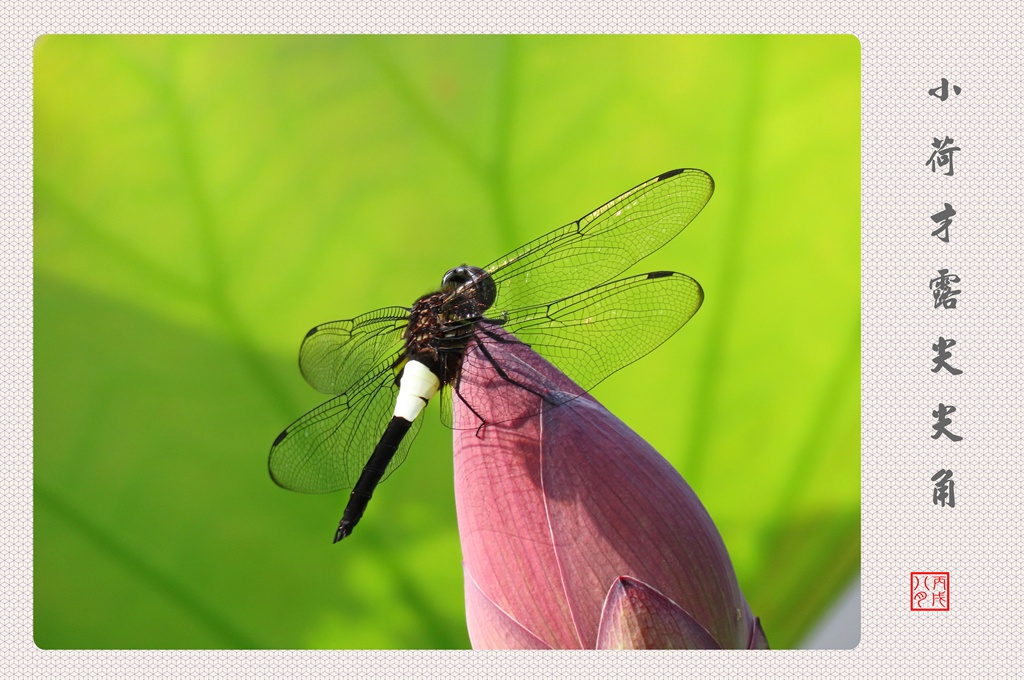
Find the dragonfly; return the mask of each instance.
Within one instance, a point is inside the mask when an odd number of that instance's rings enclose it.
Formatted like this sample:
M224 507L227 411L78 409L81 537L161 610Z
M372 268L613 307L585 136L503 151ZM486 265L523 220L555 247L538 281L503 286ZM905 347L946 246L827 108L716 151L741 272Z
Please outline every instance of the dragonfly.
M423 420L418 417L432 396L441 391L441 420L451 428L452 399L459 399L478 418L478 435L491 417L487 403L469 403L459 390L463 359L470 348L478 349L500 376L542 397L540 390L505 372L487 349L495 342L517 342L529 345L587 392L614 372L648 354L682 327L703 304L703 290L694 279L678 272L660 271L616 278L679 234L705 206L715 189L711 175L697 168L680 168L657 175L577 219L531 241L482 268L463 264L446 271L438 290L422 296L409 307L393 306L313 327L301 341L298 368L311 387L332 397L298 418L275 438L267 463L272 480L282 488L305 493L326 493L352 489L334 536L335 544L349 535L362 517L376 487L402 464Z

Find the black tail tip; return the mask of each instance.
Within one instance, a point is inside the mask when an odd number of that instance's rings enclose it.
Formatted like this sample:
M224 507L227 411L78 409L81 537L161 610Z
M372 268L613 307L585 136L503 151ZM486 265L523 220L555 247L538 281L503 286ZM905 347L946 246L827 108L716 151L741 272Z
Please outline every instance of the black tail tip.
M332 543L336 543L350 535L354 526L349 520L342 520L339 524Z

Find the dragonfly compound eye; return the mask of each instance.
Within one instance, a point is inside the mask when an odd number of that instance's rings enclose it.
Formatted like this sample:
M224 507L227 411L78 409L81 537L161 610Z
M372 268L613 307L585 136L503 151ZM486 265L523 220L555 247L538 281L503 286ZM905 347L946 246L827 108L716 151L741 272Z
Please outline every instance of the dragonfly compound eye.
M448 271L442 279L441 291L452 292L468 282L474 283L476 301L481 304L481 311L488 309L494 304L497 292L495 284L489 273L480 268L467 265L462 265Z

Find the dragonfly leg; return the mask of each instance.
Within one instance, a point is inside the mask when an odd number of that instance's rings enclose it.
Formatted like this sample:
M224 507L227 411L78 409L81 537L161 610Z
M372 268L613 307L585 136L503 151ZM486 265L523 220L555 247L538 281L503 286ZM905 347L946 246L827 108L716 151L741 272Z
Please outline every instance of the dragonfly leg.
M540 392L514 379L506 373L499 363L493 357L479 338L475 337L472 339L477 345L484 356L492 365L500 377L508 382L537 396L548 403L557 405L559 402L549 399L547 395ZM482 329L485 334L500 342L516 342L519 344L526 344L516 340L508 339L502 340L497 334L493 335L484 329Z
M479 438L483 437L481 433L486 424L486 421L462 395L460 390L461 378L461 373L459 377L455 382L453 386L453 390L456 395L462 402L477 418L480 422L475 435Z
M482 321L477 325L477 329L491 339L498 343L505 344L515 344L528 345L520 339L512 335L506 333L502 334L497 333L487 328L486 323ZM508 313L504 310L501 320L488 319L485 321L500 326L504 325L508 319Z

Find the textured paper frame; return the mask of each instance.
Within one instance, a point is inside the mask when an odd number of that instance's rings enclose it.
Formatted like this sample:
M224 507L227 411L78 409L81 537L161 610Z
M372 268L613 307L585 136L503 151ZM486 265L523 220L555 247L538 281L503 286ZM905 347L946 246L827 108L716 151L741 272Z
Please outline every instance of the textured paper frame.
M1006 599L1020 581L1018 519L1024 487L1020 482L1021 314L1017 305L1022 254L1016 216L1024 195L1016 152L1021 108L1021 14L1011 2L980 2L953 6L932 2L809 2L712 4L689 2L518 3L434 2L255 3L17 3L6 5L3 44L3 256L4 385L3 438L3 610L0 672L16 677L313 676L475 677L564 675L577 677L694 675L807 677L1012 675L1020 647L1015 634L1021 614ZM854 650L742 652L498 652L214 651L40 651L32 643L32 60L33 40L45 33L338 33L349 32L494 33L592 32L677 33L849 33L861 40L862 60L862 639ZM957 468L957 513L937 513L919 497L938 460L926 429L934 388L925 369L935 324L926 286L940 259L965 278L960 314L947 322L971 368L960 381L957 429L970 435L947 457ZM921 224L934 210L935 179L924 165L931 137L949 133L963 147L949 192L970 217L959 222L960 238L946 246L928 237ZM906 583L911 571L950 571L958 590L952 611L924 615L906 609ZM966 95L939 105L926 93L943 76L963 86Z

